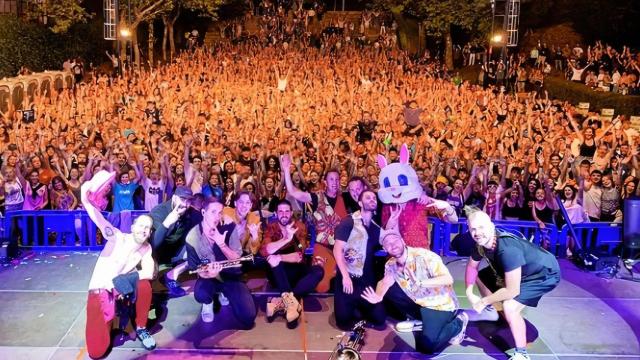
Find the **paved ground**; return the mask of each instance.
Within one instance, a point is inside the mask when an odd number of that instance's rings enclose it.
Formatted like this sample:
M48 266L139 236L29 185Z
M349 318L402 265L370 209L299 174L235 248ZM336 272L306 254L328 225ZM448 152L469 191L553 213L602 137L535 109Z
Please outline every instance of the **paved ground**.
M109 359L293 359L328 359L341 332L335 328L332 316L332 299L329 295L312 297L305 300L304 323L294 330L287 329L282 319L267 324L264 314L267 295L264 281L254 279L248 284L256 293L256 301L260 309L255 328L249 331L233 330L232 314L224 306L212 324L201 323L199 315L200 308L191 295L168 301L166 311L158 311L152 331L158 343L158 349L151 353L146 352L139 343L126 335L118 336ZM82 252L36 253L24 260L0 268L0 359L61 360L88 359L84 346L86 288L98 254ZM542 299L539 307L526 312L530 353L533 359L640 359L640 284L617 279L606 280L580 270L570 263L562 261L563 280L559 287ZM506 359L505 352L511 352L512 339L507 327L499 322L470 324L466 340L459 346L452 346L433 357L451 359ZM429 357L414 352L412 335L395 333L390 321L385 331L368 330L363 353L363 359L423 359ZM463 306L468 306L463 290L464 260L452 262L449 266L456 280L456 290ZM162 286L158 285L158 298L162 297ZM184 281L185 286L192 286L194 281Z

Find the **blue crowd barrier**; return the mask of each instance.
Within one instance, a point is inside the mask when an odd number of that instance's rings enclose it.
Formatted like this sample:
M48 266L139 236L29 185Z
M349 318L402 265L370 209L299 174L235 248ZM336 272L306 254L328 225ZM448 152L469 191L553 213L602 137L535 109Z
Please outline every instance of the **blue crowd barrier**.
M497 220L493 222L497 228L507 231L513 232L538 245L541 245L545 239L546 239L551 250L558 255L560 231L555 224L545 224L545 228L541 229L535 221ZM459 234L462 234L468 231L466 219L462 218L456 223L448 223L430 216L429 221L432 225L432 250L437 253L444 256L451 256L456 254L450 248L453 237Z
M84 210L64 211L49 210L31 211L22 210L6 212L3 226L6 237L14 237L21 233L21 246L42 250L75 250L79 249L100 250L103 245L98 239L97 229ZM555 224L545 224L545 229L541 229L535 221L525 221L499 220L494 222L497 228L517 233L539 245L546 239L551 252L562 258L566 253L568 230L566 225L559 229ZM622 240L622 224L608 223L582 223L574 225L578 239L584 247L606 248L610 253ZM437 218L429 217L430 233L433 251L443 256L452 256L456 255L451 248L451 242L454 236L468 231L465 218L456 223L447 223ZM124 232L129 232L131 223L139 216L149 212L145 211L128 211L120 213L104 213L105 217ZM315 230L312 225L308 230L311 237L310 246L305 252L308 256L312 254L315 241ZM379 251L376 256L386 256L385 251Z
M617 246L622 243L623 229L623 223L594 222L587 223L577 223L573 225L577 239L576 239L584 249L591 248L595 248L603 250L611 254ZM559 239L561 239L559 247L564 255L567 246L567 239L570 235L570 231L567 225L561 228Z

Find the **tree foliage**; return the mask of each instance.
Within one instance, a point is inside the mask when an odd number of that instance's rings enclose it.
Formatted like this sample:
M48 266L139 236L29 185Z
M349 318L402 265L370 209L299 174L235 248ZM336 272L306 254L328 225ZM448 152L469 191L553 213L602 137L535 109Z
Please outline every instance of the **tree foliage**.
M429 35L436 36L443 36L447 34L451 31L451 26L456 26L462 29L485 35L489 27L491 17L489 1L485 0L376 0L376 6L415 17L422 21L423 26Z
M64 33L74 24L87 21L90 17L86 10L82 7L82 0L25 0L25 15L28 19L37 20L50 27L54 33Z
M0 16L0 68L0 77L9 77L16 76L21 66L25 66L34 71L52 70L61 69L63 61L72 57L81 57L87 64L92 61L95 65L102 60L106 44L102 39L102 22L96 21L72 25L65 34L54 33L51 29L39 23L22 21L14 16Z

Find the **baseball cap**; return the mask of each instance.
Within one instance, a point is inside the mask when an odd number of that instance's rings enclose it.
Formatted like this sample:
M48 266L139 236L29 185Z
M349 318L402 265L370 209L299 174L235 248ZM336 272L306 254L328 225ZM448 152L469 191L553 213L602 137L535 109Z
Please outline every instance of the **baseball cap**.
M178 186L175 191L174 194L174 195L179 197L181 198L190 199L193 197L193 193L191 189L189 187L183 186Z

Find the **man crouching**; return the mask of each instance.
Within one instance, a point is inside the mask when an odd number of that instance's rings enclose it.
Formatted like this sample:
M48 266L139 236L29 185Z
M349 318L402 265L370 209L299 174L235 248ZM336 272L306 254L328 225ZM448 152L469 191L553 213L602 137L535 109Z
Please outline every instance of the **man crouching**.
M146 328L148 313L151 305L152 293L150 282L154 275L154 263L151 253L151 247L148 242L152 226L152 218L144 215L137 218L131 227L132 233L123 233L108 222L94 204L96 194L115 177L115 173L100 171L92 179L81 186L81 201L90 218L100 230L106 243L96 263L89 285L89 291L87 303L86 338L87 351L91 358L102 358L107 352L111 343L111 323L115 316L116 301L123 301L135 304L136 322L136 333L145 349L153 350L157 344ZM141 270L136 270L139 264Z

